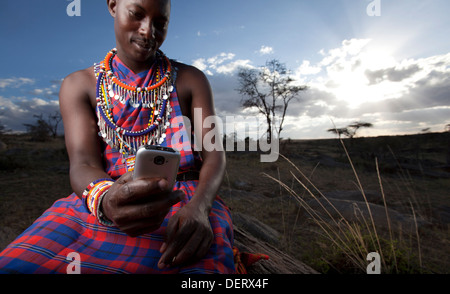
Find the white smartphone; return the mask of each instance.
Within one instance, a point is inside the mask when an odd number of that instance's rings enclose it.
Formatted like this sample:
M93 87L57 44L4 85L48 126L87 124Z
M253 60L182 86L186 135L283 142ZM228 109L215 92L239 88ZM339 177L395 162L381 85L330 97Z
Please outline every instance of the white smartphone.
M136 154L134 171L133 174L133 179L161 177L166 179L172 189L176 181L178 171L180 162L180 155L179 151L169 147L150 145L146 145L139 148Z

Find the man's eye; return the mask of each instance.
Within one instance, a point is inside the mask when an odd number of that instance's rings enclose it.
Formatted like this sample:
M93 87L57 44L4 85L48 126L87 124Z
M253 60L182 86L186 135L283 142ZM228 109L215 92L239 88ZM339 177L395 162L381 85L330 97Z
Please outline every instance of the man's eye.
M141 13L130 10L129 12L131 17L132 16L134 18L139 19L143 17Z

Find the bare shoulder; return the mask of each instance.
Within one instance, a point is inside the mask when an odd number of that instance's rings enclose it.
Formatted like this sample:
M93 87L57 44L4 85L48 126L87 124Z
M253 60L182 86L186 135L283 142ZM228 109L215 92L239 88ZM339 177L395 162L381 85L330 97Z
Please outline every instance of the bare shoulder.
M61 86L60 91L60 100L73 99L75 98L80 99L88 99L92 102L95 102L95 88L96 80L93 65L91 67L74 72L65 77Z
M197 68L191 65L189 65L176 61L172 61L173 66L176 68L178 75L187 75L192 77L195 76L199 75L200 76L204 76L203 72Z
M92 65L91 67L74 72L65 77L63 83L67 86L71 86L74 84L78 85L76 86L80 86L83 84L90 84L95 83L95 78L94 69Z
M202 71L197 68L193 66L178 62L173 63L177 70L177 85L190 88L191 91L193 87L197 87L201 85L209 84L208 80L206 76Z

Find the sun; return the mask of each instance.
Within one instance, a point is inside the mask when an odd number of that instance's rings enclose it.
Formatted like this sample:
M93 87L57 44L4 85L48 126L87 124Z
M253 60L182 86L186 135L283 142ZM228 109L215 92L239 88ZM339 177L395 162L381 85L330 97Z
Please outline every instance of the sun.
M392 68L398 64L392 53L394 49L387 46L370 46L371 42L367 42L367 44L356 49L343 48L333 62L327 65L327 78L326 87L327 91L333 94L338 100L346 102L349 108L355 108L364 103L371 102L376 102L394 96L400 89L391 83L382 81L374 83L369 77L370 73L385 69Z

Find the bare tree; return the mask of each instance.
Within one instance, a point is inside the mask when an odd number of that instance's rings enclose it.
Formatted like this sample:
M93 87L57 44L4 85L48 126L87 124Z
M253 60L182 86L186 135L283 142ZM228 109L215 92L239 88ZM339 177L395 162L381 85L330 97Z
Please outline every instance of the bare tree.
M359 129L365 127L363 128L368 128L373 127L373 125L372 123L364 122L355 122L351 124L347 127L351 129L349 132L350 134L350 138L352 138L357 135L356 134Z
M285 118L289 103L295 98L298 98L300 92L306 90L307 86L299 86L294 84L295 80L291 76L285 65L275 59L266 62L265 66L258 69L241 68L238 73L238 77L240 86L237 90L244 97L241 103L244 108L255 108L259 113L264 115L267 123L267 131L268 141L271 142L272 138L272 134L276 133L279 139L282 131Z
M55 111L53 114L49 114L48 116L47 123L49 128L49 132L54 139L57 135L59 123L62 121L62 116L59 111Z
M59 123L62 121L62 116L57 110L53 114L49 114L46 121L44 118L42 113L39 115L33 115L37 120L35 124L24 124L28 131L32 136L32 140L37 141L46 141L49 136L56 137Z

